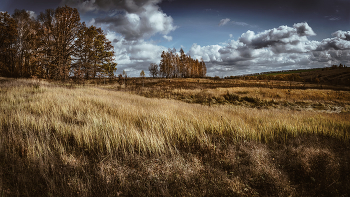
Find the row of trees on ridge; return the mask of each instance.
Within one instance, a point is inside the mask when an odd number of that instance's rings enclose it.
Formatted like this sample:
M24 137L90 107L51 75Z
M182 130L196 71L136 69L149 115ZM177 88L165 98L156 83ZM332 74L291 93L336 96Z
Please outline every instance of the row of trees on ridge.
M12 16L6 12L0 12L0 75L7 77L34 77L52 79L66 79L70 77L81 78L113 77L117 66L113 58L114 54L113 47L101 29L94 26L87 27L85 23L81 23L79 13L77 9L66 6L55 9L48 9L42 13L35 19L25 10L15 10Z

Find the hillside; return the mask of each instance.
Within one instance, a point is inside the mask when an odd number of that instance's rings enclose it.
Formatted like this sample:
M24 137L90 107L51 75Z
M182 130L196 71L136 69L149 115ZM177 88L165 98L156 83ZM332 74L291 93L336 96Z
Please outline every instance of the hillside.
M317 83L317 79L319 79L319 82L323 84L333 85L340 86L345 86L350 87L350 68L346 67L348 68L338 68L334 69L330 68L321 69L317 69L306 72L302 72L299 74L302 79L307 82L312 82Z

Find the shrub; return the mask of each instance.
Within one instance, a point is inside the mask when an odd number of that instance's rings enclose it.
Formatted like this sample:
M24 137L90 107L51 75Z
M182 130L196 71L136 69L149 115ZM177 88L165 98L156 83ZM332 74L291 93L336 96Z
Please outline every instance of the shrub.
M232 102L241 100L239 99L241 98L237 95L232 93L226 92L228 93L224 95L224 97L227 101Z
M260 103L260 99L258 98L251 97L245 96L246 97L242 97L241 99L248 102L258 104Z

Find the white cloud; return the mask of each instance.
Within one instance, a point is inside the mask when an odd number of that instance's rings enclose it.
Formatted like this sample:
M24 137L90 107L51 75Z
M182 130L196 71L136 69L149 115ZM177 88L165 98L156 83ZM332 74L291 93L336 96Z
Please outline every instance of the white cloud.
M223 26L227 24L230 20L231 19L228 18L220 20L219 26Z
M168 41L171 41L173 39L172 36L163 35L165 36L162 37Z
M248 47L254 49L266 48L269 47L272 51L276 53L305 52L316 49L316 46L314 42L310 42L307 37L311 36L316 35L310 26L306 23L297 23L292 26L294 27L282 26L261 32L262 33L254 34L256 33L250 30L240 36L239 41L243 43Z
M130 41L126 40L123 36L118 35L113 32L108 32L107 36L106 36L108 40L112 40L112 43L114 47L115 55L115 60L118 64L117 69L118 67L118 73L123 70L127 70L129 76L139 76L140 70L144 70L146 72L150 63L160 63L161 56L162 51L166 51L168 49L165 47L156 45L150 41L146 41L142 39L138 40Z
M333 50L350 50L350 31L344 31L338 30L332 34L333 38L328 38L321 41L317 48L318 51Z
M243 26L256 27L258 26L247 24L249 23L241 22L232 21L231 23L235 25Z
M250 25L244 22L238 22L232 21L233 24L243 26L247 26Z
M201 46L194 43L188 53L195 58L203 57L207 64L208 68L208 75L220 75L219 73L227 75L235 75L251 73L261 72L271 70L279 70L318 67L328 66L335 63L350 64L350 31L337 31L332 34L333 38L328 38L321 41L322 42L310 40L307 38L316 34L307 23L296 23L293 27L283 26L258 33L249 30L236 40L230 40L224 45L217 45Z
M221 62L222 61L220 55L219 50L223 47L219 45L212 45L201 47L201 46L194 43L187 54L191 56L192 58L199 59L203 58L204 61L209 62L207 61L213 62L217 62L217 61Z
M344 40L350 41L350 31L343 31L339 30L335 32L331 35L333 36L341 39Z
M234 36L231 34L229 34L229 37L232 38Z

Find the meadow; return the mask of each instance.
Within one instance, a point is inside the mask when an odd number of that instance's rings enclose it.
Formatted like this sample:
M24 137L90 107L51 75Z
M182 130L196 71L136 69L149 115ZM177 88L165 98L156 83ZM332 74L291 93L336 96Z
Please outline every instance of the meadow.
M64 83L41 80L0 78L0 196L7 196L347 196L350 192L350 95L348 90L298 82L242 80L182 79L129 79L126 85L115 82L104 82Z

